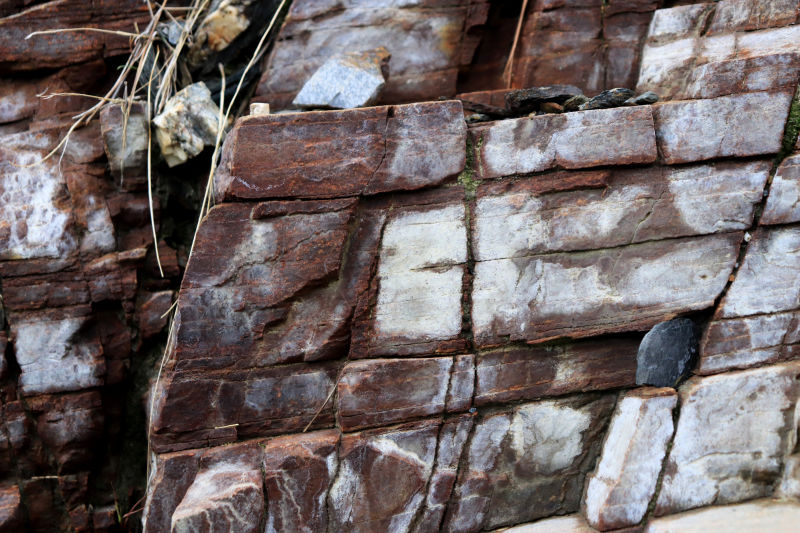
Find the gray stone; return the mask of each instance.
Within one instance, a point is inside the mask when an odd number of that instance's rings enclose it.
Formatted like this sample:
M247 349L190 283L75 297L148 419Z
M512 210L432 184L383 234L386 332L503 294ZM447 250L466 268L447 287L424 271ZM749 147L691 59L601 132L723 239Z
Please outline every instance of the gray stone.
M186 87L170 98L167 102L162 113L153 119L156 137L163 157L171 168L199 154L205 146L215 144L219 125L219 107L212 101L210 91L203 82L197 82Z
M581 94L572 97L564 102L563 107L565 112L578 111L580 108L580 106L588 102L589 98Z
M123 106L119 105L108 106L101 111L100 117L104 148L112 175L117 178L123 178L126 173L133 178L146 173L148 133L148 119L143 105L139 103L133 103L126 123L124 116Z
M623 105L647 105L655 103L659 100L659 96L655 92L651 91L648 91L638 96L632 97L625 101Z
M368 106L376 102L384 86L388 71L389 53L383 46L375 49L362 52L344 54L331 58L320 67L305 84L293 101L294 105L305 108L334 108L343 109Z
M676 385L689 371L697 353L698 337L694 323L691 319L682 318L656 324L644 337L640 345L637 356L636 385L651 385L661 387L671 387Z
M579 110L587 110L611 108L622 106L628 99L632 98L636 95L632 90L624 88L614 88L602 92L579 106Z
M582 95L582 91L576 87L571 85L552 85L515 90L508 93L505 98L506 108L514 114L525 114L535 110L541 104L547 102L562 104L575 96Z

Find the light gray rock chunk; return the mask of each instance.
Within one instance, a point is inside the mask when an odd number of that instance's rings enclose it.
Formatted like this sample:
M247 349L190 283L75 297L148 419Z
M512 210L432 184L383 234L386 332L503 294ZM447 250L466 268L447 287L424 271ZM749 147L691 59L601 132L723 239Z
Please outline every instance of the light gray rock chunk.
M800 221L800 154L795 154L781 163L773 179L767 203L760 221L761 224L786 224Z
M667 444L673 433L672 412L677 402L677 393L672 389L657 389L643 388L627 393L617 404L606 438L597 468L588 478L584 503L585 515L592 526L603 531L635 525L643 518L654 492L665 454Z
M672 449L666 464L662 487L656 504L656 515L660 516L707 505L733 503L770 495L780 477L784 459L794 438L790 435L796 431L795 411L800 387L800 363L795 362L691 380L680 388L681 409Z
M363 52L351 53L333 57L324 63L305 84L293 101L294 105L307 108L332 108L343 109L369 106L377 101L385 84L387 65L390 55L386 48L381 47Z
M123 107L119 105L110 106L103 109L100 115L104 147L112 174L117 178L124 177L124 173L133 173L135 178L145 172L147 160L148 121L144 108L141 104L133 104L126 123L124 118Z
M197 155L207 146L213 146L216 142L219 124L219 107L212 101L210 91L203 82L197 82L186 87L170 98L167 102L162 113L153 119L156 137L163 156L170 167L178 165Z

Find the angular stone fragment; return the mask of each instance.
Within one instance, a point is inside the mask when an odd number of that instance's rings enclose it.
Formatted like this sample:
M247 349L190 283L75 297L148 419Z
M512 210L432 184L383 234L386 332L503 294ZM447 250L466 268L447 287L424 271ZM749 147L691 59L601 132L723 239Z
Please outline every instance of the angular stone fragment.
M623 105L648 105L656 103L659 99L658 95L652 91L647 91L637 96L630 98L623 103Z
M575 512L579 507L584 478L596 459L601 437L614 402L614 396L588 395L526 404L485 416L478 420L466 450L466 455L442 529L447 532L462 531L479 531L528 521L556 514Z
M292 102L296 106L308 108L329 108L344 109L369 106L377 101L385 84L384 71L391 55L384 47L372 50L335 56L327 60L308 80Z
M581 95L582 91L576 87L571 85L554 85L550 86L534 87L510 91L505 96L505 100L506 108L511 112L519 115L528 113L535 110L539 104L547 102L562 103L577 95Z
M743 318L715 319L708 326L702 340L699 364L696 372L700 374L711 374L733 369L738 369L790 359L796 355L800 338L800 310L787 312L752 316Z
M89 329L89 309L78 307L18 315L14 314L9 317L16 359L20 366L19 385L22 393L26 395L78 390L103 384L105 369L103 349L98 338Z
M464 411L468 409L472 404L475 384L475 356L471 354L455 356L451 373L446 403L446 411L450 413Z
M195 477L199 466L199 460L202 453L199 449L183 452L169 453L156 456L153 460L147 486L146 499L142 516L142 525L144 533L161 533L170 529L172 516Z
M340 466L328 497L329 521L329 530L370 533L376 531L408 532L426 497L426 491L435 463L437 440L440 421L431 420L392 428L368 431L342 436L340 448Z
M760 202L770 168L769 161L748 163L722 163L677 168L658 168L580 173L576 172L536 177L511 183L501 182L479 187L474 225L477 261L512 257L521 257L541 252L595 249L651 240L746 229L750 227L755 206Z
M685 318L679 318L657 324L646 334L639 347L637 355L636 385L650 385L658 387L673 387L690 372L698 352L698 342L697 327L691 319Z
M264 445L264 469L265 493L267 504L265 533L323 533L327 532L328 512L326 497L338 465L337 450L339 435L338 431L322 431L303 435L284 436L267 441Z
M261 471L242 463L230 462L216 464L199 472L172 516L170 532L175 533L190 533L213 530L253 533L260 532L260 526L264 518L264 496L262 486Z
M650 107L624 108L558 115L546 115L495 122L490 125L474 127L471 131L474 145L479 147L476 159L479 163L479 178L491 178L542 171L557 167L573 169L613 164L620 165L653 162L656 158L655 138Z
M401 190L410 190L437 185L461 172L465 164L466 127L460 102L432 102L391 107L378 107L348 110L244 117L239 119L226 140L219 172L215 180L215 193L218 201L263 198L303 198L351 196Z
M773 179L766 205L760 220L760 224L786 224L800 221L800 154L795 154L782 161Z
M710 4L697 3L697 4L680 6L664 9L659 9L655 11L648 31L648 39L655 40L673 40L688 37L693 31L700 20L709 10Z
M21 502L19 487L16 485L4 485L0 487L0 530L10 532L15 531L19 531L23 529L23 512Z
M741 157L773 153L777 153L781 147L784 126L792 96L789 92L766 93L762 92L685 102L669 102L654 106L654 112L659 150L667 164L683 163L721 157Z
M142 338L149 338L157 334L165 328L169 319L168 312L172 304L174 296L174 291L168 290L150 294L138 309L139 317L139 332Z
M105 149L112 175L118 179L124 179L125 174L133 178L146 174L149 126L144 106L138 102L131 106L126 122L122 105L113 105L104 107L100 113L101 129Z
M396 2L385 0L339 6L327 1L303 0L292 4L256 92L258 97L275 104L276 108L285 107L310 76L332 56L341 51L361 52L383 46L391 53L388 78L381 101L388 103L419 101L454 94L459 67L469 65L478 40L471 35L474 27L484 23L488 12L487 3L462 0L443 3Z
M643 388L627 393L618 401L596 470L588 476L586 493L583 504L588 523L602 531L636 525L642 520L655 490L668 443L673 433L672 412L677 402L677 393L672 389L657 389Z
M424 359L382 359L351 362L345 365L338 383L338 410L340 424L344 432L443 413L454 359L448 357Z
M477 376L475 400L476 405L538 399L542 397L563 395L568 393L633 386L635 382L637 339L620 338L600 341L585 341L572 344L547 347L508 348L480 354L477 361Z
M624 88L617 88L603 91L599 94L591 98L579 107L579 110L592 110L618 107L623 105L626 101L635 96L635 94L632 90Z
M464 345L461 338L462 320L461 304L464 267L467 257L467 241L465 223L465 209L459 196L447 190L438 202L394 210L384 229L376 278L377 292L374 309L361 326L370 331L355 338L351 347L351 357L365 357L395 354L402 355L450 351Z
M655 512L658 516L707 505L731 503L770 495L779 476L790 433L796 431L796 422L793 415L800 391L800 363L787 363L750 370L690 380L680 388L681 410L672 448L665 468L665 473Z
M170 167L178 165L197 155L207 146L212 146L216 143L219 126L219 108L211 99L211 94L204 82L197 82L184 88L169 99L161 113L153 119L155 133L162 155Z
M737 256L741 233L730 233L696 238L666 240L582 253L555 253L477 262L475 269L472 316L476 342L482 346L517 340L538 341L559 337L579 338L599 334L647 329L656 323L687 311L708 308L724 288Z
M772 533L794 533L800 520L800 506L793 502L783 502L772 500L762 500L749 503L708 508L655 519L651 520L645 529L645 533L669 533L678 531L682 533L704 533L719 528L720 524L725 524L725 532L736 533L750 533L754 531L768 531Z
M743 261L729 290L721 302L717 314L720 318L740 317L757 314L781 312L800 308L800 286L797 282L800 271L800 227L782 227L780 228L759 228L754 232ZM763 283L768 278L770 283Z

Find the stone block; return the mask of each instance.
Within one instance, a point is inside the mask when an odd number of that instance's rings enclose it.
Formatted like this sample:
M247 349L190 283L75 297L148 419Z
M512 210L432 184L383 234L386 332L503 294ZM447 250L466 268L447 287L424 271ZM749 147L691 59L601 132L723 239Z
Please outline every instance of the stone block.
M653 106L659 150L666 164L684 163L722 157L740 157L776 153L780 151L784 126L787 117L792 96L790 92L762 92L727 96L705 100L669 102Z
M521 400L531 400L548 396L558 396L569 393L633 386L635 382L637 339L618 338L599 341L587 341L549 347L514 347L482 353L477 356L476 370L477 374L475 401L476 405L511 402Z
M447 532L460 531L480 531L534 520L538 518L578 511L585 475L594 463L614 400L613 395L587 395L524 404L480 417L475 423L473 434L464 452L466 454L442 530Z
M142 525L144 533L159 533L170 530L172 516L195 477L199 467L199 459L202 454L201 450L186 451L157 455L153 461L151 476L148 480L146 498L142 516Z
M781 470L791 434L796 431L796 422L787 413L794 413L800 391L800 363L787 363L703 378L694 378L679 388L681 409L673 443L665 468L665 473L655 512L659 516L708 505L733 503L770 495L781 475Z
M478 176L485 179L543 171L558 167L575 169L614 164L621 165L653 162L656 158L655 140L652 114L649 106L596 110L556 115L552 114L499 121L471 128L471 133L478 163Z
M649 522L645 529L645 533L667 533L677 531L684 533L702 533L716 529L721 524L725 524L726 532L735 533L749 533L753 531L768 531L772 533L793 533L797 528L797 524L800 519L800 507L795 503L770 500L762 500L749 503L707 508L655 519Z
M656 389L644 388L626 393L618 402L611 421L596 470L588 476L586 493L583 504L588 523L602 531L636 525L643 519L655 490L668 443L674 431L672 413L677 403L677 395L673 388Z
M800 221L800 154L795 154L782 161L773 179L766 205L760 220L760 224L768 225L773 224L786 224Z
M455 176L465 167L466 126L460 102L431 102L390 107L385 106L341 111L324 111L244 117L239 119L226 141L215 185L216 199L220 201L240 199L337 197L416 189L438 185Z
M721 0L716 5L711 23L707 31L707 35L733 31L745 31L756 30L773 27L787 26L796 23L798 16L798 8L796 0L770 0L755 2L747 0Z

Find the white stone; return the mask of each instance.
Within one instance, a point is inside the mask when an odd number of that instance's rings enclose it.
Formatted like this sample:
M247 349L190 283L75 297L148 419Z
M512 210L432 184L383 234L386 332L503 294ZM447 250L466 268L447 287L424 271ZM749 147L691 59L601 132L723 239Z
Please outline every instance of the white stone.
M582 516L576 514L567 516L545 519L535 522L496 530L495 533L593 533L597 532L588 525Z
M376 102L385 84L385 80L381 68L382 62L388 61L389 53L384 47L368 51L338 55L327 60L306 82L292 102L295 106L310 108L328 107L338 109L345 109L368 106Z
M657 503L656 514L661 515L713 504L733 503L770 495L781 474L783 459L792 438L789 434L795 430L793 417L786 417L786 412L794 413L798 397L800 364L796 362L702 378L693 378L680 388L681 407L679 419Z
M380 284L376 312L376 334L380 338L404 337L420 341L443 340L457 336L461 329L461 293L466 251L465 211L462 204L433 210L404 213L389 221L384 231L378 273Z
M184 88L169 99L161 113L153 119L155 133L162 155L170 167L178 165L199 154L204 148L215 144L220 123L220 112L218 106L211 99L211 93L203 82L197 82Z
M646 526L645 533L706 533L724 530L725 533L797 533L800 522L800 505L794 503L764 500L744 504L715 507L654 519Z
M735 279L720 306L720 316L725 317L737 317L765 313L771 313L796 309L800 306L800 231L798 227L778 227L770 230L757 230Z
M648 39L665 39L670 38L675 39L689 36L696 28L702 14L707 11L711 4L707 3L703 4L696 4L656 10L653 15L648 31Z
M692 63L695 53L695 38L687 38L661 45L651 44L646 44L643 49L639 78L637 84L637 94L650 89L662 94L665 88L669 86L673 80L680 72Z
M643 518L654 492L665 454L667 444L673 433L672 412L677 402L677 394L671 389L638 389L625 395L618 403L609 428L597 468L589 477L584 501L585 515L590 525L602 530L613 529L635 525Z
M766 205L760 221L763 224L791 223L800 221L800 154L795 154L782 162L773 179Z

